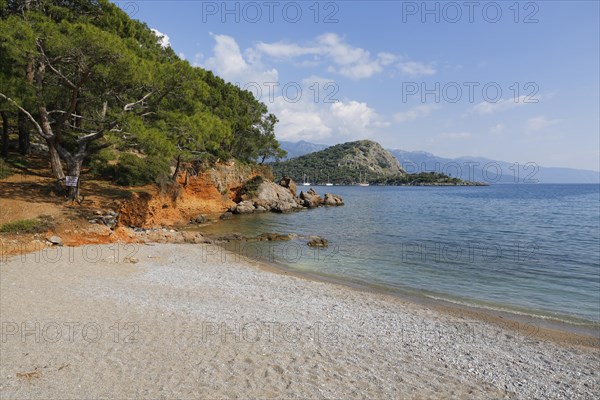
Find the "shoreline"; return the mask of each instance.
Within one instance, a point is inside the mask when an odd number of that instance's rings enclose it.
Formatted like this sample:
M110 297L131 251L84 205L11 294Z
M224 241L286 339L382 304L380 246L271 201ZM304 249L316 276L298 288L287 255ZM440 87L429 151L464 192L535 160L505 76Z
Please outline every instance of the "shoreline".
M231 256L252 265L261 270L282 275L288 275L309 281L326 283L366 293L379 295L401 302L433 309L454 316L467 316L483 322L492 323L504 328L525 332L529 336L541 340L550 340L557 343L595 348L600 348L600 326L591 321L584 321L580 324L549 317L544 317L533 314L521 313L511 310L496 309L453 301L442 298L434 298L425 294L356 281L310 271L300 271L281 262L264 260L253 260L226 247L232 242L224 243L205 243L210 246L217 246ZM143 245L158 245L167 243L199 246L193 242L178 241L168 242L143 239L138 235L121 232L118 236L117 241L110 245L127 246L134 244ZM34 246L19 246L16 252L0 253L0 266L12 257L23 256L54 248L38 243ZM91 240L79 244L67 245L61 248L78 248L89 245L97 246L106 245L111 242ZM203 233L201 229L194 229L188 232ZM189 231L184 229L175 231L176 233ZM128 238L123 243L118 239ZM13 248L7 246L0 251ZM214 223L219 224L219 220L215 219ZM240 244L245 241L239 240Z
M470 317L486 323L492 323L501 327L526 334L533 339L548 340L561 344L580 346L588 348L600 349L600 326L595 326L591 323L585 325L573 324L562 320L540 317L528 314L520 314L515 312L500 310L453 302L439 298L432 298L426 295L404 292L376 285L356 282L338 277L329 276L312 272L297 271L282 263L253 260L237 253L236 256L262 270L272 273L292 276L310 281L325 283L370 294L379 295L390 300L433 309L455 317ZM226 251L232 253L223 246L218 245Z
M79 251L67 251L50 264L35 257L12 257L0 266L0 307L3 332L0 383L4 398L53 399L90 397L99 398L469 398L573 398L592 399L600 385L600 376L594 368L600 360L600 349L571 340L555 341L556 336L539 339L534 333L492 321L482 321L474 313L453 313L386 294L352 288L338 283L318 281L228 252L227 259L196 244L146 243L116 254L112 245L98 246L98 257Z

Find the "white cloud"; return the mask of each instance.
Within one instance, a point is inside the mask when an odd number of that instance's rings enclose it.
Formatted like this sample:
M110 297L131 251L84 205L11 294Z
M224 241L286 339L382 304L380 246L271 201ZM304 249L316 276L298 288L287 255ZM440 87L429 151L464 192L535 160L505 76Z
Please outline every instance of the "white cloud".
M275 128L278 139L295 141L301 140L329 142L327 141L340 142L371 137L379 129L390 125L380 118L376 111L365 103L351 100L340 101L333 103L313 102L312 94L308 96L303 96L301 100L294 103L287 101L281 96L277 97L273 103L268 103L269 110L275 113L280 121ZM305 89L304 93L309 94Z
M158 38L158 43L164 48L170 47L171 45L169 36L161 32L156 29L151 29L151 30Z
M511 98L503 100L500 100L494 103L485 101L477 104L471 108L471 113L486 114L490 114L498 112L503 111L528 104L535 104L532 99L528 96L520 96L516 99ZM539 100L539 96L537 99Z
M410 61L405 62L398 63L398 67L401 72L405 74L413 77L424 76L428 76L435 75L437 71L433 66L429 65L420 62Z
M275 69L268 69L263 66L257 53L251 51L245 53L246 59L244 58L238 45L234 38L226 35L211 34L215 40L215 45L213 49L213 56L207 59L201 67L212 70L227 81L234 83L239 82L242 86L251 82L256 82L259 86L263 86L265 82L277 82L278 78L278 71Z
M401 123L419 118L425 117L431 114L434 110L440 107L436 105L423 104L412 108L410 110L403 112L399 112L393 115L395 122Z
M490 133L493 135L497 136L502 135L505 129L505 126L502 124L497 124L491 128L490 129Z
M296 59L302 57L311 56L311 60L304 60L299 63L300 66L314 66L324 61L329 63L326 71L341 75L355 80L368 78L383 71L383 67L389 66L401 57L388 52L381 52L374 56L367 50L350 45L335 33L326 33L318 37L310 43L303 45L295 43L283 42L267 43L261 42L256 45L256 50L272 58L282 60ZM407 62L404 69L413 75L430 75L435 73L435 69L422 63L414 62Z
M557 124L562 121L557 119L552 120L547 118L544 116L540 116L528 119L525 124L527 129L532 130L541 130L553 125Z
M382 121L374 109L370 108L365 102L349 101L347 102L339 102L331 104L330 109L331 114L334 118L334 122L342 134L353 135L357 133L362 133L372 128L379 128L388 126L389 124Z
M181 53L178 53L178 56L183 60L187 59L186 58L186 56L183 52L179 52Z

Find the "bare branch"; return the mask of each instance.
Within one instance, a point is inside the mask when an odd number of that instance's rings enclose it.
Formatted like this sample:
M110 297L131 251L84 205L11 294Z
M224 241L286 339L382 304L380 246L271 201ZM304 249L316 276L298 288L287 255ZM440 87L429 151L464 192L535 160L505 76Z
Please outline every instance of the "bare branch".
M149 92L151 93L146 94L143 98L135 102L127 104L124 106L123 111L125 111L125 112L133 110L135 106L141 103L142 103L149 97L153 94L153 92Z
M48 67L55 73L65 81L71 88L75 89L76 85L74 84L65 76L57 69L53 66L46 54L43 47L38 39L37 41L36 39L36 46L41 53L45 60Z
M51 139L52 135L46 135L41 127L35 119L27 110L22 107L12 99L0 92L0 97L1 97L19 109L34 125L39 134L45 139Z

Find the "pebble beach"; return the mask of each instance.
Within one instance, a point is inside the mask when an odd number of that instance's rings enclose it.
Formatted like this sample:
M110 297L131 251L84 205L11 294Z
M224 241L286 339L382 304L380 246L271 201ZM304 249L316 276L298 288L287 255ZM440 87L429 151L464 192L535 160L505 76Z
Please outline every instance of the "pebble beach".
M200 244L132 244L53 248L3 259L0 268L0 320L2 328L0 364L0 399L95 399L321 398L418 398L595 399L600 391L600 348L597 341L564 343L524 327L513 329L465 314L447 312L380 293L357 290L334 283L313 281L223 251L209 252Z

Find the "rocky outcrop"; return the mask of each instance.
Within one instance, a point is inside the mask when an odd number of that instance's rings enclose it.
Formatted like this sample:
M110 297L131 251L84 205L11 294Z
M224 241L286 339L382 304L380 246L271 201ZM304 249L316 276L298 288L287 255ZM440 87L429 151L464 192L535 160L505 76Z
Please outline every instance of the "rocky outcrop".
M313 208L318 207L324 204L322 199L311 187L306 193L302 192L301 192L299 197L303 200L303 205L308 208Z
M297 184L288 176L283 176L279 183L279 185L289 190L293 197L296 197L297 188Z
M297 198L295 194L297 187L294 181L288 177L283 177L278 184L270 181L264 180L254 189L250 191L245 188L243 196L240 196L240 201L229 209L230 212L236 214L247 214L257 212L264 212L269 211L283 213L309 208L315 208L321 206L339 206L344 204L343 200L338 196L330 194L326 194L324 199L312 188L306 192L301 192Z
M326 193L323 200L323 204L327 206L340 206L344 205L343 199L339 196L327 193Z

